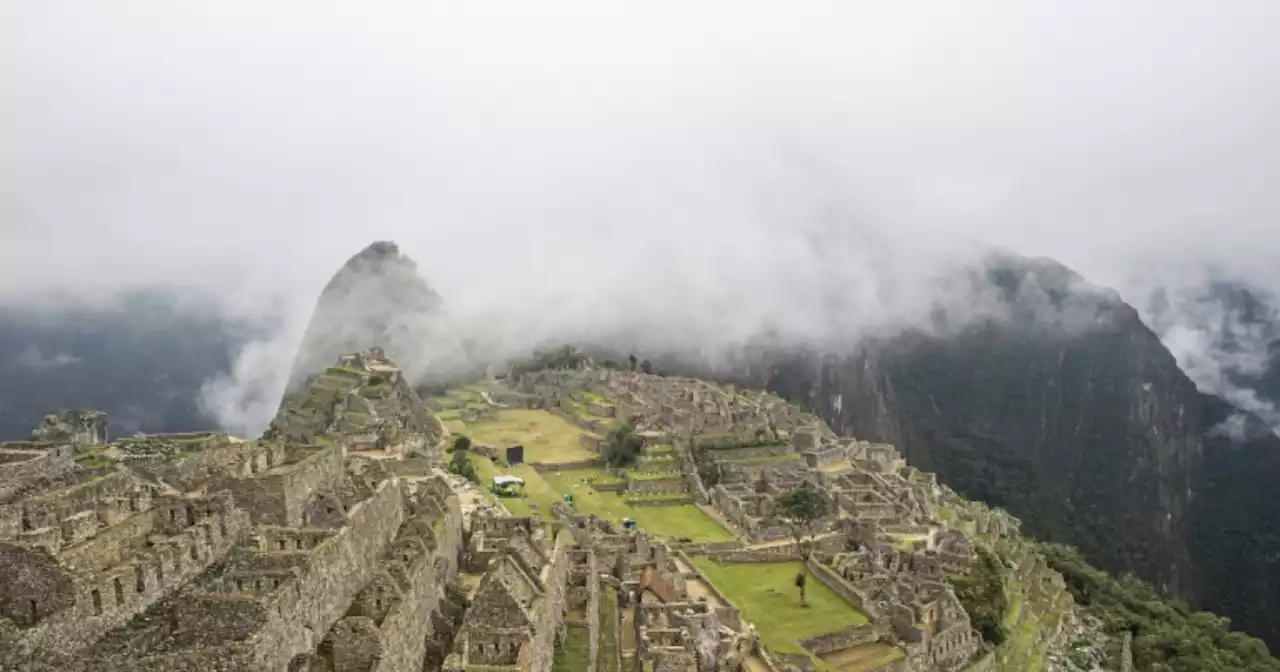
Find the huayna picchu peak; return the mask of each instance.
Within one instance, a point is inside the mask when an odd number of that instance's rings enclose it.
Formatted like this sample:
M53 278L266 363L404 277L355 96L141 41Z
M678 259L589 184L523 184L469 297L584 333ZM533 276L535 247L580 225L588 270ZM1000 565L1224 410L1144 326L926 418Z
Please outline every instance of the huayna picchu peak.
M289 376L287 390L291 392L300 389L310 377L320 373L339 356L375 347L383 347L393 359L404 362L416 358L417 350L429 337L433 315L441 308L442 300L419 274L417 265L392 242L377 240L349 259L323 288L305 333Z

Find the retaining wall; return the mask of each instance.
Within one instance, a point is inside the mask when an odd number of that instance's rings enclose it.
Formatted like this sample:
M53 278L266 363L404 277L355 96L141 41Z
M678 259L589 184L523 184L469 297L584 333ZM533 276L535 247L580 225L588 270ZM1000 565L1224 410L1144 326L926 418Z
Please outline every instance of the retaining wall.
M800 641L800 645L814 655L821 656L833 652L879 641L879 636L871 625L860 625L806 639Z

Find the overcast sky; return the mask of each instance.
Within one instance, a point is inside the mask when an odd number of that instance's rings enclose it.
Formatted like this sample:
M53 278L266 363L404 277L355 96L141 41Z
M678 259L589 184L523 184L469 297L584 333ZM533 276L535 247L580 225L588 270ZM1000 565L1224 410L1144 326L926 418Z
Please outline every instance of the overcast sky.
M117 0L11 0L5 4L6 77L0 113L12 117L0 182L0 301L28 300L54 288L96 301L125 286L158 283L211 289L235 308L254 311L283 296L290 314L305 315L320 287L345 259L375 238L396 240L450 305L515 311L557 302L566 319L591 319L615 296L688 310L733 306L743 315L785 314L801 320L823 310L802 301L809 283L848 286L854 313L893 312L899 298L974 241L1056 259L1131 297L1150 283L1188 283L1203 264L1219 264L1256 283L1280 289L1280 191L1274 186L1280 170L1280 4L1272 0L1111 2L566 3Z

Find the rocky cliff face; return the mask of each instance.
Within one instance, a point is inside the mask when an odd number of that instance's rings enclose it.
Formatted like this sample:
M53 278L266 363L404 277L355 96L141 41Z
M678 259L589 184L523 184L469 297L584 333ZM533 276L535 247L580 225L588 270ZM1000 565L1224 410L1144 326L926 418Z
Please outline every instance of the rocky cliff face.
M979 321L943 336L914 332L867 344L840 356L806 352L774 352L757 358L750 377L782 395L809 405L840 433L895 443L910 461L970 497L1007 508L1024 520L1024 530L1034 537L1077 545L1092 561L1114 572L1133 571L1172 595L1233 618L1236 626L1280 646L1280 511L1275 485L1280 477L1280 441L1258 419L1197 388L1134 309L1114 298L1094 297L1091 326L1077 331L1020 319ZM1248 425L1247 432L1223 432L1230 423Z
M392 242L379 241L372 244L348 260L323 289L291 370L286 393L297 392L310 377L323 371L342 355L383 346L391 359L400 363L412 377L419 373L414 369L424 360L421 351L430 334L432 319L441 306L441 299L418 274L417 265Z

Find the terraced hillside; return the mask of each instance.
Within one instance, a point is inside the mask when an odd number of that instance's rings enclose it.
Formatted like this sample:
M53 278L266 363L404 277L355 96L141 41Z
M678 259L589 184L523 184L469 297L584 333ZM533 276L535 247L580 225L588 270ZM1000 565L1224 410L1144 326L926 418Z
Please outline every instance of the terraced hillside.
M1052 569L1037 545L1019 536L1016 518L966 499L904 463L892 447L837 438L820 420L770 395L695 380L584 368L525 372L507 379L480 381L431 398L451 439L467 435L475 446L468 454L482 485L499 475L516 475L526 480L521 497L488 496L516 516L533 515L550 524L564 510L621 525L626 519L690 556L689 563L672 565L694 599L737 611L759 628L761 649L743 664L778 670L790 665L840 671L947 669L991 671L1121 669L1125 656L1120 632L1076 603L1061 574ZM998 559L999 611L991 637L963 614L942 616L949 590L929 581L969 569L962 556L980 550ZM770 505L788 488L807 484L826 491L832 510L803 548L796 545L786 522ZM635 460L623 466L606 463L607 444L623 426L643 440ZM804 567L810 572L809 606L796 611L789 579ZM504 464L501 449L518 443L525 447L524 464ZM637 655L623 616L623 657ZM894 567L890 572L863 565L870 557ZM912 624L898 624L890 614L914 612Z

